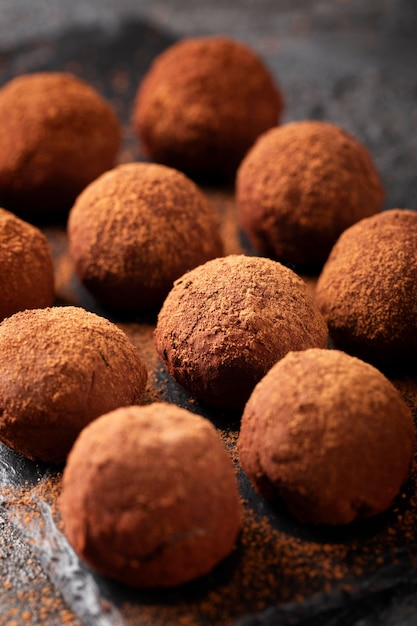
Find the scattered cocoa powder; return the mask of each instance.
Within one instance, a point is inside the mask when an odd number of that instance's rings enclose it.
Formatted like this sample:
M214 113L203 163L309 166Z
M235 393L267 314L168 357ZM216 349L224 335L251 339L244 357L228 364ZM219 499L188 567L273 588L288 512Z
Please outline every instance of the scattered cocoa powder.
M381 515L337 529L302 527L281 508L272 507L255 494L238 464L236 465L245 511L236 553L210 576L183 588L164 592L164 599L161 603L161 593L140 595L127 592L120 599L120 588L115 589L114 600L110 600L110 610L116 606L127 626L134 626L140 620L159 626L173 622L187 626L196 626L204 620L213 625L231 625L235 618L275 608L278 616L294 609L293 602L297 603L297 611L308 615L311 608L308 602L317 595L319 606L332 605L333 594L343 590L344 598L354 600L368 580L373 579L373 589L387 584L386 573L396 562L405 573L416 567L417 535L415 525L417 510L417 465L414 460L411 476L390 509ZM47 473L43 480L20 489L1 490L2 498L7 503L6 514L14 518L20 529L42 525L42 518L35 503L45 502L50 506L56 526L63 530L59 509L57 505L61 487L61 471ZM232 459L237 462L236 442L239 434L239 429L222 428L220 433ZM417 416L417 397L415 379L403 378L395 382L414 404L414 415ZM162 380L158 392L161 398L167 393ZM398 579L394 573L392 584ZM109 606L102 608L108 613Z
M294 612L307 618L312 614L312 602L317 597L317 611L346 602L352 604L359 595L373 589L389 589L414 571L417 546L415 519L417 514L417 469L414 462L411 477L391 508L376 518L355 523L338 532L302 527L279 508L272 508L253 492L237 463L236 442L239 430L226 427L220 431L226 447L235 463L244 500L245 514L237 552L230 561L209 577L183 589L156 595L130 594L105 582L99 605L106 616L117 606L125 626L135 626L139 623L151 623L155 626L177 625L196 626L204 622L220 626L227 626L243 616L256 615L266 609L266 619L294 616ZM62 523L56 503L61 489L61 472L49 473L36 485L28 484L23 488L0 486L1 513L12 519L21 533L27 537L33 532L32 546L39 554L43 549L34 529L44 523L44 509L40 515L38 505L45 502L51 509L56 527L62 529ZM174 391L170 377L160 365L152 341L153 322L117 322L137 344L145 347L144 359L151 371L150 402L155 398L184 402L184 395L176 387ZM78 625L78 621L70 611L62 610L62 603L49 583L40 591L32 580L20 593L32 612L32 623L53 623L57 610L61 613L56 622ZM47 233L55 258L60 260L55 266L59 297L64 303L91 305L85 294L74 284L66 249L66 239L61 230L52 228ZM208 192L228 227L222 227L226 250L235 253L241 251L232 198ZM412 374L392 379L417 416L417 379ZM9 598L13 588L8 590L3 617L22 625L21 613L28 608L13 607ZM83 578L79 578L76 594L66 596L70 606L74 608L74 596L83 597ZM72 569L65 583L53 578L59 588L67 587L75 573ZM136 151L128 148L120 159L129 162ZM81 64L73 62L69 68L81 72ZM197 412L207 410L197 402L192 405ZM308 278L309 290L314 291L314 279ZM53 565L50 561L44 565L48 569ZM395 570L390 578L390 567Z

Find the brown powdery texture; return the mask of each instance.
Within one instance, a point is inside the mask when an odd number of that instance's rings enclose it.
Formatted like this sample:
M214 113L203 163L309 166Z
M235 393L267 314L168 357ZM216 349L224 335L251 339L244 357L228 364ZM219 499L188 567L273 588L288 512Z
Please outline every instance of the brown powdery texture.
M415 566L417 496L415 488L416 468L414 463L410 484L397 498L392 508L379 519L365 520L340 528L338 533L331 533L328 527L307 529L304 536L299 536L299 525L295 521L284 530L276 528L274 520L283 516L282 510L263 515L253 511L250 504L246 502L242 526L235 552L218 566L215 571L199 580L174 589L140 592L135 590L117 602L118 612L126 626L135 626L141 622L161 626L172 624L192 626L208 623L218 626L232 626L235 619L247 615L253 615L266 609L285 607L288 602L302 603L318 594L323 594L322 602L326 603L326 593L332 606L332 593L342 591L353 601L363 582L373 579L378 586L378 574L393 565L402 567L406 561ZM37 503L45 503L50 507L56 526L62 529L62 521L57 503L61 489L61 473L49 474L37 486L2 490L2 495L8 503L7 512L18 521L25 534L49 529ZM41 610L46 619L58 604L50 588L46 585ZM116 605L116 600L101 598L103 616L109 615ZM77 597L84 590L81 578L77 583ZM230 433L229 443L233 448L237 433ZM106 583L106 598L113 588ZM115 587L115 597L120 596L120 587ZM70 614L65 614L70 624ZM382 584L387 583L383 575Z
M23 221L4 209L0 209L0 283L2 288L0 303L0 320L22 310L46 307L52 305L55 299L54 286L54 272L52 256L46 237L39 229Z
M196 268L176 281L159 314L155 334L156 349L171 376L196 398L213 405L228 408L242 408L253 388L271 366L290 350L300 350L310 347L325 347L327 339L327 327L309 295L302 279L289 269L272 260L242 255L231 255L208 262Z
M238 444L240 462L255 486L266 497L272 500L282 498L293 515L303 522L326 524L347 524L357 518L375 515L387 509L399 492L409 473L414 455L415 433L412 413L396 388L375 367L339 351L311 349L306 351L290 353L274 366L256 387L244 410Z
M80 195L70 213L68 224L70 251L77 274L88 290L100 301L108 306L133 310L141 310L161 305L176 278L196 266L223 253L216 211L195 184L180 172L162 165L143 163L132 163L121 165L97 179Z
M241 508L236 478L232 463L214 427L208 420L171 404L155 403L144 407L124 407L102 416L86 427L76 441L69 455L64 471L60 505L66 535L77 553L101 573L128 585L145 588L175 586L207 573L233 549L240 526Z
M270 73L257 54L248 47L227 37L201 37L183 40L173 45L156 58L139 87L134 107L133 123L146 152L156 161L167 164L192 174L208 175L215 174L233 176L239 163L258 135L278 123L283 107L282 96Z
M417 213L404 209L392 209L359 222L344 232L336 244L318 279L316 290L316 302L328 324L330 334L336 346L347 352L368 360L387 370L416 364L417 338L416 328L417 310L417 258L416 251L417 229Z
M146 368L138 352L124 332L107 320L77 307L57 307L20 312L0 323L0 441L31 459L62 464L80 430L89 422L102 414L120 406L139 403L145 389L147 374Z
M336 239L350 225L381 210L384 193L378 173L365 146L338 126L325 122L305 120L289 123L270 130L261 136L240 165L237 176L236 193L236 207L241 224L257 251L282 261L300 266L320 266L326 259Z
M23 75L12 80L0 90L0 117L2 121L0 129L0 203L12 211L32 218L69 209L78 193L90 182L103 172L113 166L119 148L121 135L120 126L111 106L88 84L68 73L53 72Z
M10 526L7 527L7 534L3 530L3 523L0 519L2 531L0 535L0 567L1 573L0 592L1 620L2 626L27 626L42 625L81 626L81 622L75 617L71 610L67 608L58 590L52 586L52 583L31 551L27 543L22 537L20 532ZM10 495L12 501L19 495L22 501L28 500L28 493L24 490ZM25 506L20 502L14 502L17 511Z

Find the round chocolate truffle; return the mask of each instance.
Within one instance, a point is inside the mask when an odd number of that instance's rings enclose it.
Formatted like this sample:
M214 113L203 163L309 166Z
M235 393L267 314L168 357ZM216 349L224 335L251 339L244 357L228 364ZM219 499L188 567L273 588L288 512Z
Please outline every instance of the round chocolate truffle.
M121 406L139 402L144 391L147 378L146 368L137 350L123 331L107 320L77 307L68 306L29 310L17 313L3 321L0 326L0 440L11 448L29 458L58 464L64 462L67 454L79 432L86 424L100 415Z
M224 36L207 36L185 39L171 46L156 58L138 89L133 111L133 123L145 151L153 160L170 165L193 175L211 175L232 176L241 160L258 135L277 124L283 110L283 101L280 91L267 68L257 54L247 46Z
M82 431L69 455L64 472L60 504L66 536L78 554L100 573L134 587L166 587L179 585L207 573L232 551L240 527L241 505L233 465L214 426L206 419L171 404L155 403L144 407L123 407L100 417Z
M88 186L78 198L69 215L68 228L70 251L78 276L85 286L99 301L108 306L138 311L160 305L171 288L174 280L190 269L224 253L215 210L195 184L182 173L166 166L147 163L130 163L122 165L104 174Z
M20 219L13 214L0 208L0 282L2 289L0 304L0 320L22 310L47 307L52 305L55 299L54 286L54 267L47 239L39 229Z
M171 376L193 396L211 405L234 409L242 409L255 385L278 360L291 350L300 350L311 347L325 347L327 339L327 326L307 291L305 282L291 270L270 259L240 255L231 255L207 262L178 279L165 301L159 314L155 334L156 350Z
M90 182L103 172L113 166L120 142L120 125L111 107L90 85L70 74L58 72L41 72L19 76L11 80L0 91L0 202L5 208L29 218L37 218L61 213L70 208L79 192Z
M318 279L316 291L316 302L328 323L330 334L335 345L345 351L385 368L416 364L417 342L417 256L416 252L417 230L417 212L405 209L392 209L358 222L343 233L335 245Z
M300 352L291 352L272 368L255 388L244 410L238 442L239 457L244 470L257 490L269 500L281 499L300 522L319 524L347 524L358 518L371 516L386 510L392 503L409 473L414 454L415 431L412 414L399 392L382 373L369 364L338 350L311 349Z
M384 194L379 176L365 146L339 127L325 122L305 120L289 123L271 130L261 136L242 162L237 173L236 190L236 203L239 220L255 249L264 255L301 267L322 266L340 233L354 223L381 210Z

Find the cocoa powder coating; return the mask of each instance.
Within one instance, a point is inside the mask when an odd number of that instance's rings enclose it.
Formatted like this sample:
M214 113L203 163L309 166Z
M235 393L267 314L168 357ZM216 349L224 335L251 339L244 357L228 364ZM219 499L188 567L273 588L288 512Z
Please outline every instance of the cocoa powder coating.
M233 465L214 426L206 419L171 404L155 403L142 407L124 407L100 417L81 432L73 447L64 470L60 506L66 535L76 552L101 574L135 587L167 587L179 585L209 572L215 565L232 551L240 527L242 510Z
M412 413L396 388L373 366L337 350L310 349L305 351L289 353L267 373L255 388L244 410L238 444L240 462L256 489L269 500L282 499L298 521L319 524L346 524L357 518L378 514L390 506L409 473L414 454L415 432Z
M381 210L384 194L379 175L365 146L338 126L325 122L305 120L288 123L270 130L263 134L245 157L238 170L236 184L236 206L241 225L257 251L267 256L303 267L322 265L339 235L352 224Z
M417 212L405 209L393 209L360 221L344 232L335 245L318 279L316 291L316 302L328 324L331 336L336 346L385 369L401 368L416 364L417 338L416 326L417 308Z
M124 332L111 322L81 308L69 306L30 310L17 313L3 321L0 326L0 441L31 459L59 464L65 461L66 456L79 432L86 424L100 415L121 406L139 402L145 389L147 377L147 370L138 352Z
M189 269L223 253L217 216L214 209L196 185L182 173L166 166L147 163L128 163L120 166L104 174L88 186L78 198L69 215L68 228L70 252L77 274L88 290L101 302L112 307L134 310L140 310L160 306L176 279Z
M46 214L59 214L69 209L78 193L90 182L103 172L113 166L119 148L121 133L119 123L112 108L95 89L80 79L68 73L60 72L40 72L20 76L9 81L0 91L0 118L2 122L0 129L0 203L8 209L31 218L37 218Z
M51 306L54 302L55 297L54 286L54 268L50 249L45 235L36 227L20 219L10 212L0 208L0 283L2 290L0 302L0 320L22 310L40 308Z
M172 377L195 397L212 405L228 408L242 408L256 383L263 377L270 367L290 350L302 350L309 347L325 347L327 339L327 326L307 291L305 282L288 268L270 259L240 255L231 255L210 261L186 274L176 281L160 311L155 332L155 343L158 354Z
M209 175L216 174L233 176L239 163L258 135L277 124L284 108L281 93L269 71L256 53L247 46L227 37L209 36L185 39L173 45L156 58L138 89L133 112L133 124L146 152L153 160L170 165L193 175Z

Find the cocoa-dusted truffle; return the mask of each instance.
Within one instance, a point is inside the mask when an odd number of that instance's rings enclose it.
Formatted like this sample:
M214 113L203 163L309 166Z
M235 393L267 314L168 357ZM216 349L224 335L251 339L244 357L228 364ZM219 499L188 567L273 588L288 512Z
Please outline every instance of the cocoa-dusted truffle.
M11 213L0 208L0 282L2 291L0 301L0 320L21 310L47 307L52 305L55 299L54 288L54 271L52 257L46 237L39 229L20 219Z
M70 213L68 224L70 251L77 274L88 290L102 303L111 307L138 310L159 306L171 288L174 280L190 269L214 257L220 256L223 252L215 210L195 184L179 171L160 165L145 163L131 163L119 166L96 180L80 195Z
M283 107L282 96L269 71L255 52L245 45L224 36L207 36L185 39L173 45L156 58L138 89L134 107L133 122L144 149L153 160L170 165L193 175L233 175L239 163L258 135L279 122Z
M0 323L0 441L29 458L58 464L64 461L67 454L80 430L89 422L100 415L121 406L139 402L144 391L147 375L145 366L138 352L123 331L107 320L77 307L54 307L19 312Z
M7 209L34 219L60 213L69 209L78 193L91 181L103 172L113 166L120 142L120 126L111 106L89 85L71 74L58 72L42 72L18 76L0 89L0 203Z
M360 221L344 232L335 245L319 277L316 292L316 302L328 323L331 336L336 346L348 352L384 368L395 368L412 363L416 364L417 340L416 322L417 316L417 256L416 252L417 230L417 212L405 209L393 209Z
M307 292L305 282L289 269L270 259L240 255L232 255L210 261L186 274L176 281L159 314L155 334L156 349L171 376L195 397L215 406L241 409L256 383L263 377L270 367L290 350L300 350L310 347L325 347L327 338L327 329L324 320Z
M242 226L257 251L287 263L301 266L320 266L326 259L334 243L343 230L359 220L376 213L382 209L383 190L379 176L365 146L339 127L329 123L308 120L289 123L271 130L261 136L242 162L237 174L236 199L238 215Z
M243 468L258 491L269 500L282 499L292 514L302 522L326 524L346 524L358 518L379 514L390 506L409 473L414 453L415 434L412 414L399 392L381 372L363 361L336 350L309 349L305 351L289 353L267 373L255 388L244 410L238 442L239 457Z
M241 507L233 465L213 425L207 420L175 405L156 403L143 407L123 407L100 417L82 431L69 455L64 472L60 505L66 535L77 553L102 574L134 587L166 587L179 585L209 572L215 565L232 551L240 527Z

